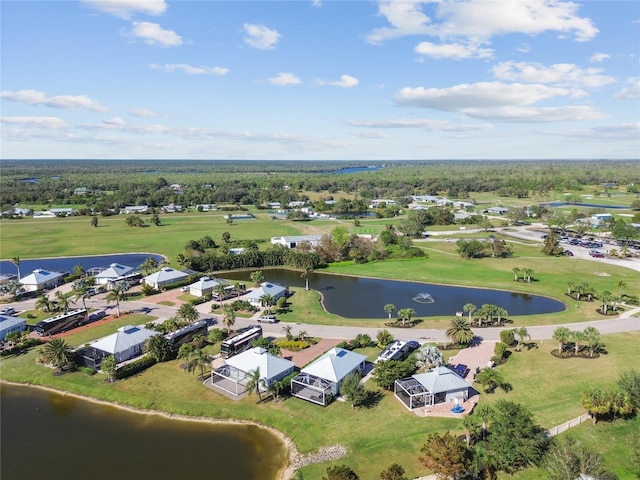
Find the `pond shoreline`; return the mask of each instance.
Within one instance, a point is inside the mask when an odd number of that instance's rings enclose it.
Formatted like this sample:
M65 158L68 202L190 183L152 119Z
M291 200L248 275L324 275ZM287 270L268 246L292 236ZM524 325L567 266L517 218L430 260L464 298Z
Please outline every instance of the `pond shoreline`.
M66 390L61 390L51 387L35 384L14 382L0 379L0 384L11 385L21 387L34 388L59 394L65 396L71 396L91 403L110 406L124 410L132 413L146 415L156 415L169 419L181 421L209 423L223 425L245 425L254 426L268 431L278 438L282 442L284 446L287 458L287 464L280 471L277 478L281 480L291 480L295 474L295 470L291 467L302 457L294 441L283 432L275 428L255 421L235 419L219 419L208 417L198 417L180 414L174 414L158 410L154 410L142 409L128 405L116 402L110 402L79 394Z

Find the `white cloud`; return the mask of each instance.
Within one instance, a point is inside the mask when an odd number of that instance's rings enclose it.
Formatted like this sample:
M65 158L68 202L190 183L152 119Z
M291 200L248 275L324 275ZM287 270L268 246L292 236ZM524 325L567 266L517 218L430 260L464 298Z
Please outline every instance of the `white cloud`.
M360 83L358 79L352 76L348 75L342 75L339 81L334 81L329 83L330 85L335 86L346 88L351 88L358 85Z
M571 2L562 2L555 0L498 0L494 1L478 0L461 1L449 0L429 0L409 2L405 0L380 0L379 5L379 15L386 18L391 26L374 29L367 37L367 41L376 44L391 39L409 35L426 35L441 38L467 38L479 43L488 42L493 36L514 33L535 35L548 31L572 33L577 41L585 41L590 40L597 35L598 31L589 18L577 16L578 4ZM422 5L431 4L435 9L435 14L432 19L422 11Z
M598 62L602 62L604 60L609 59L612 57L608 54L604 53L596 53L590 58L590 62L594 63Z
M134 13L139 13L156 16L161 15L168 9L165 0L79 0L85 5L89 7L120 18L129 19Z
M243 25L245 33L244 42L251 46L258 49L267 50L274 49L279 40L282 35L278 32L265 26L246 23Z
M108 125L119 125L117 126L125 125L126 122L121 118L119 117L112 117L112 118L104 120L102 122Z
M67 127L66 123L61 119L57 117L40 117L18 116L0 117L0 122L5 124L25 126L26 127L36 127L48 129L62 129Z
M135 108L127 112L131 115L137 117L146 118L159 117L162 115L152 110L143 108Z
M429 42L421 42L414 49L416 53L434 58L468 59L471 58L489 58L493 56L493 49L482 48L478 45L465 45L460 43L436 44Z
M33 105L42 105L54 108L71 109L86 109L99 112L107 111L107 108L103 107L96 101L91 99L85 95L61 95L50 97L46 97L44 92L33 90L21 90L19 91L4 91L0 92L0 98L4 98L11 101Z
M449 121L422 119L394 119L396 120L372 121L347 121L346 123L351 126L358 127L390 129L418 128L433 131L464 131L481 130L493 127L488 124L453 124Z
M629 86L622 89L621 91L614 95L614 98L619 99L636 99L640 98L640 79L630 79L628 82Z
M131 34L135 37L140 38L146 43L150 45L157 45L166 47L173 46L178 46L183 44L181 36L170 30L163 30L158 23L135 21L132 24Z
M267 81L268 83L276 85L294 85L302 83L300 79L293 74L288 72L280 72L277 76L268 78Z
M219 75L224 75L228 73L229 69L217 66L211 67L201 66L197 67L186 64L167 64L163 65L155 64L150 64L148 68L162 70L166 72L173 72L177 70L181 70L188 75L204 75L208 74Z
M507 84L500 82L482 82L473 84L463 84L448 88L440 89L419 87L415 88L406 87L397 92L395 99L401 105L412 106L452 112L461 112L472 118L491 119L496 121L537 122L576 120L603 118L601 113L589 106L548 107L544 108L521 108L545 100L560 97L576 98L583 95L582 91L537 84Z
M508 61L497 64L493 68L493 73L498 79L532 83L552 84L560 86L595 88L616 82L613 77L606 75L602 75L603 69L595 68L582 69L574 64L554 64L550 66L544 66L538 63L529 63Z
M312 4L313 7L320 8L322 7L322 1L320 0L312 0L311 4Z
M531 52L532 48L531 44L527 43L523 43L516 47L516 50L521 53L527 53Z

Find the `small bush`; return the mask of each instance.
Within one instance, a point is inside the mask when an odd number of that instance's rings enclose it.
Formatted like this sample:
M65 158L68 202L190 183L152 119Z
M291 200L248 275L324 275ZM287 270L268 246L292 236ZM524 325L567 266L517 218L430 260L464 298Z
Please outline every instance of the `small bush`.
M273 342L281 348L291 351L299 351L309 347L309 343L305 341L295 340L288 340L285 339L281 340L277 340Z
M91 376L95 374L97 372L91 368L83 366L79 366L78 369L81 372L87 375Z
M514 345L515 341L515 336L514 332L511 328L510 330L502 330L500 333L500 341L508 346L510 346Z
M146 355L133 362L124 365L117 370L115 376L116 379L123 379L129 377L147 369L152 366L156 363L155 359L149 355Z

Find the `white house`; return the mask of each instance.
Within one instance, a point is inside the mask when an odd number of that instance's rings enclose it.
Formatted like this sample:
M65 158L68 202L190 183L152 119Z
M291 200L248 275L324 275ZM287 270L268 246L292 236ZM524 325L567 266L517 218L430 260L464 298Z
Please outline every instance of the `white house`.
M62 217L72 215L74 211L73 208L50 208L49 211L52 214L56 216Z
M221 389L234 396L238 396L245 392L247 383L253 372L258 370L261 382L260 389L264 391L275 382L281 380L294 371L296 365L290 360L272 355L261 347L255 347L227 359L224 365L211 372L211 382L214 387Z
M126 214L135 213L147 213L148 209L148 206L144 205L140 205L142 206L125 206L125 212Z
M503 215L508 212L508 209L503 207L491 207L486 210L486 213L501 215Z
M196 206L196 210L204 212L205 211L213 211L217 210L217 205L215 204L197 204Z
M143 283L149 285L158 291L162 286L178 282L187 279L189 275L187 273L167 267L164 268L143 278Z
M211 279L210 277L204 276L192 284L188 285L188 289L190 294L198 297L202 297L213 292L214 289L219 285L223 285L232 289L233 287L228 280L218 279Z
M246 294L244 298L246 300L256 307L263 307L261 298L266 295L270 295L276 300L282 297L286 297L288 293L287 287L267 282L263 282L260 286Z
M111 281L114 281L121 277L133 272L136 269L133 267L127 266L116 263L112 263L108 268L95 275L95 279L96 283L103 285L107 284Z
M20 279L19 283L22 285L25 291L37 291L37 290L53 288L61 284L63 279L63 274L59 272L49 271L42 269L36 269L30 274Z
M293 236L271 237L271 244L275 245L279 245L283 246L287 248L295 248L299 244L303 242L307 242L313 247L317 246L320 242L322 238L322 235L304 235L300 236Z
M349 375L355 372L361 372L365 369L366 356L338 347L334 347L303 368L300 372L291 382L291 392L293 396L324 406L328 405L334 397L338 395L342 381Z
M23 332L26 328L26 319L18 317L1 315L0 318L0 341L4 341L8 333L17 332Z
M396 380L394 384L394 395L410 410L427 406L432 406L437 403L462 403L467 400L470 391L473 387L452 370L446 367L437 367L433 370L426 373L413 375L412 377Z
M592 214L589 219L592 226L597 227L598 227L603 223L609 222L613 220L614 218L611 214L607 213L599 213L595 214Z
M113 334L98 340L92 343L80 353L86 365L97 368L105 357L109 355L113 355L118 363L126 361L142 354L144 345L147 340L152 337L160 333L140 326L132 326L128 325L120 328ZM94 365L90 365L92 359Z

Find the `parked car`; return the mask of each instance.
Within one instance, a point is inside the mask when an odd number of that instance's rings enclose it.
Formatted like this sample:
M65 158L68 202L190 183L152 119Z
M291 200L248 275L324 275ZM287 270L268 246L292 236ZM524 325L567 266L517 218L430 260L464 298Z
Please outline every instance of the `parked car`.
M263 323L277 323L278 321L277 317L274 315L263 315L257 319L258 322Z
M591 257L596 258L605 258L605 257L604 253L596 251L590 251L589 253Z
M0 311L0 315L6 315L10 316L15 314L16 312L15 308L11 307L7 307L1 310Z
M189 286L184 286L180 288L180 292L188 292L190 290Z
M573 252L569 250L565 250L564 253L565 255L570 256L574 256L574 253Z

